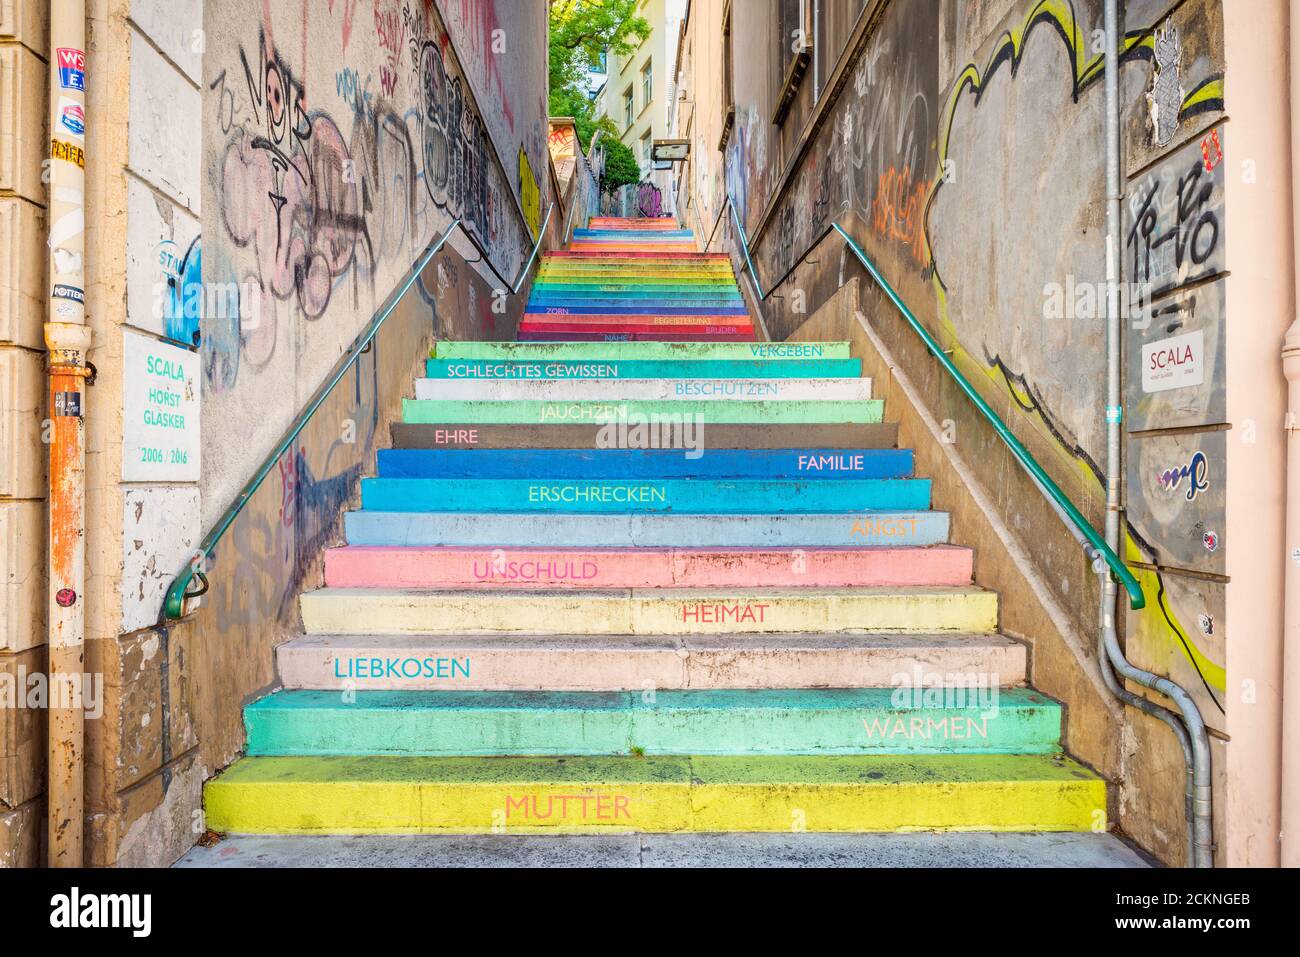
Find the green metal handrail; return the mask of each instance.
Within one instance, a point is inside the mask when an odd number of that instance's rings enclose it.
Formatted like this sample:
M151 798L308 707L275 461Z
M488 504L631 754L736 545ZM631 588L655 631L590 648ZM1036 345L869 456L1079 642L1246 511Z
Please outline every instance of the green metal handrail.
M1054 503L1059 513L1072 524L1094 550L1094 554L1106 563L1115 579L1124 586L1130 597L1131 607L1135 610L1144 608L1146 603L1143 590L1130 570L1108 545L1102 535L1093 527L974 387L957 368L936 340L906 305L898 294L853 238L837 221L831 227L839 233L861 263L966 396L970 399L1040 488ZM765 301L776 286L764 291L751 256L748 238L733 201L729 195L727 201L739 239L743 256L760 301ZM828 233L828 229L817 238L818 244Z
M832 224L871 276L913 329L922 339L930 352L951 376L965 395L970 399L1021 464L1052 499L1110 568L1112 573L1128 592L1132 609L1145 608L1145 595L1133 574L1042 467L956 366L939 344L906 305L898 294L847 231L837 222Z
M209 588L208 578L200 567L284 454L288 451L311 418L361 355L365 353L381 327L456 229L460 228L491 271L517 294L536 257L554 209L553 201L549 207L530 256L513 284L500 275L479 243L458 218L429 246L412 267L407 277L390 296L336 365L333 371L315 392L270 454L207 535L186 567L173 580L167 590L162 609L162 621L183 617L185 600L203 595ZM202 585L198 591L190 592L189 587L196 577Z

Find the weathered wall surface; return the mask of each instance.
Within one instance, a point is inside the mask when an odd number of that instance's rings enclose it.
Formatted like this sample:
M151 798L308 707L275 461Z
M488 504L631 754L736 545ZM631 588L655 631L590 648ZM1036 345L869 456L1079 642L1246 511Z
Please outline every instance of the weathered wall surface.
M817 64L794 94L783 121L773 123L782 80L763 51L775 51L777 17L734 17L735 120L721 163L697 155L692 188L708 197L710 173L720 170L746 225L763 286L781 284L762 311L772 338L786 338L850 278L862 277L861 306L882 342L906 369L935 419L946 425L1011 532L1025 537L1069 631L1095 637L1097 582L1058 519L964 399L939 373L839 240L825 238L833 221L844 224L996 409L1096 527L1104 522L1105 408L1105 167L1101 0L869 0L843 58ZM1144 0L1128 3L1121 78L1126 170L1124 277L1155 300L1149 323L1139 315L1129 330L1128 559L1139 564L1150 607L1127 621L1130 657L1191 689L1212 728L1225 729L1225 430L1232 425L1223 400L1223 352L1226 213L1223 6L1219 0ZM1130 715L1131 731L1088 721L1090 735L1069 737L1075 752L1123 781L1120 821L1158 854L1178 861L1183 837L1177 746ZM1193 336L1184 378L1157 382L1140 374L1154 354L1174 355L1181 335ZM1062 672L1054 693L1096 695ZM1101 700L1069 702L1105 717ZM721 95L695 86L696 101Z
M208 2L203 116L204 282L238 289L239 314L204 321L204 527L211 524L340 354L424 247L455 217L461 217L503 275L513 277L526 258L549 190L545 170L545 10L543 5L505 5L487 0L452 0L445 11L423 0L264 4L249 0ZM510 335L514 328L492 309L492 297L476 297L439 332L448 337Z
M45 192L40 176L42 159L48 151L46 100L48 30L45 2L0 3L0 182L0 866L33 866L39 859L43 825L44 713L6 706L4 693L23 673L44 671L46 634L45 540L46 452L40 438L45 406L43 325L46 299Z

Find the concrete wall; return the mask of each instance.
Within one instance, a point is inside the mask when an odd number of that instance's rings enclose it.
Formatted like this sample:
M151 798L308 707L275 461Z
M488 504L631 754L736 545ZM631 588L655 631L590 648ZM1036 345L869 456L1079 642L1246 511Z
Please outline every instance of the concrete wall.
M1031 0L868 0L840 59L810 68L779 124L773 121L783 80L775 66L776 2L767 16L734 16L735 124L720 153L712 127L720 126L720 73L710 52L721 33L721 2L694 4L688 31L695 117L688 185L703 224L717 202L717 176L742 212L763 286L780 285L761 310L772 337L787 338L852 278L862 279L858 305L884 348L916 385L918 400L965 463L1008 533L1026 543L1059 619L1024 637L1035 642L1035 682L1071 705L1070 748L1117 780L1119 823L1158 855L1179 862L1184 848L1179 752L1167 730L1132 712L1118 722L1097 688L1076 679L1094 668L1097 582L1055 514L921 348L840 241L826 237L833 221L846 226L983 394L1096 527L1105 519L1105 306L1095 293L1105 277L1104 119L1100 0L1048 3ZM1234 307L1229 219L1263 193L1264 148L1236 153L1225 104L1225 5L1218 0L1135 0L1127 3L1121 86L1126 182L1124 281L1141 285L1154 306L1126 327L1128 559L1137 566L1150 606L1125 621L1130 658L1188 687L1217 736L1220 855L1233 861L1249 842L1258 848L1268 825L1242 830L1244 803L1227 801L1228 641L1234 590L1230 537L1282 525L1278 496L1225 482L1233 458L1253 455L1258 473L1276 477L1279 432L1241 447L1241 436L1259 421L1281 421L1281 377L1276 360L1265 365L1263 390L1242 365L1235 382L1225 333L1228 311L1275 358L1285 324L1276 315ZM1263 696L1237 706L1265 754L1269 709L1253 702L1275 698L1270 660L1280 622L1254 614L1239 626L1264 657L1251 654L1250 687ZM1183 380L1143 381L1143 364L1178 347L1180 334L1194 337ZM1259 78L1235 101L1244 109L1285 102L1285 73L1278 62L1272 88ZM1276 222L1265 235L1247 236L1235 254L1242 266L1280 256ZM1280 581L1276 570L1252 575L1248 601L1280 610ZM1244 29L1275 6L1251 1L1228 8ZM1171 477L1195 461L1204 473L1195 493ZM1254 126L1279 130L1284 116Z
M205 69L203 195L212 223L204 233L203 280L240 288L241 315L224 324L209 318L203 339L205 404L203 525L210 525L419 251L456 215L463 218L502 275L513 278L529 253L547 197L545 84L546 26L544 6L450 0L445 19L436 4L405 0L365 4L262 4L251 0L208 3ZM448 317L444 337L511 335L490 297L474 301L470 313Z
M338 536L339 522L434 338L512 337L528 290L514 298L460 235L427 266L374 343L264 483L208 562L211 590L181 623L156 625L167 585L317 386L430 242L458 217L489 252L489 264L512 280L526 259L556 188L546 147L544 6L477 0L265 4L240 0L93 0L88 4L86 154L86 305L98 378L87 396L86 669L97 683L102 711L87 722L87 856L93 865L170 863L203 833L200 784L242 750L241 706L274 681L272 647L298 628L296 597L319 581L319 556ZM45 2L4 0L0 4L0 236L0 533L0 673L7 681L44 672L44 308ZM41 709L0 709L0 864L36 864L42 856L45 731ZM557 243L561 225L553 218L545 242ZM168 382L149 378L166 364Z

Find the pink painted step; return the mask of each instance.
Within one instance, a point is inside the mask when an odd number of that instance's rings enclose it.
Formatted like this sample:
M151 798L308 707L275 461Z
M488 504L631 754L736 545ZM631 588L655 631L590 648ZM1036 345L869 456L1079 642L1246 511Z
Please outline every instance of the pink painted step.
M637 588L789 587L956 586L972 582L972 551L961 547L828 549L488 549L464 547L374 547L350 546L328 550L325 555L326 586L362 588L447 588L482 587L614 589Z

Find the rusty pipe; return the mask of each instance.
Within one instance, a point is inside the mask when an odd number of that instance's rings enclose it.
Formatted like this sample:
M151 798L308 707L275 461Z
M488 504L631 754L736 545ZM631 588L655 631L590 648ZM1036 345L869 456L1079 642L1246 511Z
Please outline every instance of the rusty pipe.
M53 0L50 11L48 115L50 136L47 231L49 292L44 336L48 353L49 405L48 551L47 555L49 711L47 781L48 864L52 867L79 867L83 865L84 777L85 479L84 419L86 386L93 371L87 359L92 334L85 321L84 210L85 60L85 0Z

